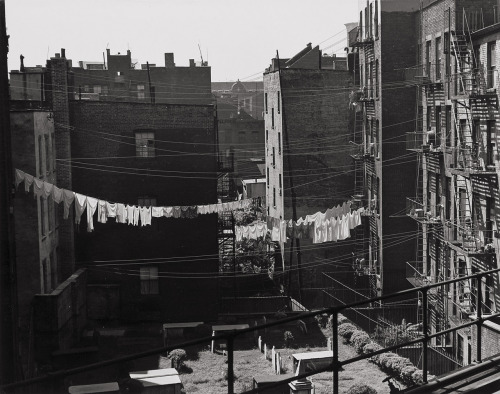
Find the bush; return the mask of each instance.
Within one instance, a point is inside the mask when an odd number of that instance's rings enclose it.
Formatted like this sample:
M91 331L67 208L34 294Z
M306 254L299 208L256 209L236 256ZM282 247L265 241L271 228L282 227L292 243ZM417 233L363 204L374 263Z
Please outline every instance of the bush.
M368 334L363 331L359 330L355 330L352 334L350 338L350 341L353 345L355 349L358 353L362 353L363 351L364 346L370 343L370 338Z
M337 324L340 325L344 323L348 323L349 321L344 315L340 314L338 314L337 320ZM328 321L328 328L331 329L332 329L332 325L334 317L333 313L332 315L329 316Z
M317 315L316 314L315 319L318 324L321 328L326 328L329 322L329 319L328 314L324 313L326 314Z
M292 342L294 341L294 337L291 331L285 331L283 337L284 337L285 347L290 347Z
M353 324L349 323L343 323L338 326L338 332L344 339L349 340L354 331L358 330L357 329Z
M392 362L391 359L395 357L400 357L396 354L391 352L385 352L387 353L382 353L379 357L377 361L377 363L382 369L387 370L385 371L390 370L390 366Z
M389 369L390 367L395 374L400 375L402 370L406 367L412 365L412 364L408 358L398 357L394 357L390 362Z
M187 354L185 350L181 349L174 349L169 353L168 358L172 360L173 366L173 367L177 369L181 369L184 365L184 362L187 358Z
M412 376L415 371L417 371L416 367L412 365L409 365L404 367L401 371L400 376L402 381L407 385L413 385L413 381Z
M423 384L423 371L419 369L418 369L412 374L412 378L411 378L413 383L418 385Z
M370 342L364 346L363 349L363 353L365 354L369 354L382 349L382 347L376 343L374 342ZM373 359L374 357L378 357L378 355L374 356L373 355L372 360L372 361L376 361L374 360Z
M364 384L358 383L356 383L348 389L347 394L377 394L376 390L370 386Z

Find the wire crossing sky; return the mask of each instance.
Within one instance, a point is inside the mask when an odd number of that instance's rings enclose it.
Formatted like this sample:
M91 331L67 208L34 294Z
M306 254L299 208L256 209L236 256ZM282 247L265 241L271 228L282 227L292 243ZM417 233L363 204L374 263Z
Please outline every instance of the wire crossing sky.
M18 70L20 64L19 55L24 54L26 66L45 65L46 60L65 47L67 56L76 66L78 61L103 61L103 53L109 48L112 54L132 52L132 58L141 63L164 65L164 52L174 52L176 66L189 66L189 59L200 60L200 47L203 58L212 68L212 81L225 81L262 79L262 73L278 50L282 58L292 57L310 42L323 48L325 53L343 55L346 44L345 23L357 21L358 2L351 0L317 0L307 3L296 0L117 0L6 0L6 12L9 41L9 70Z

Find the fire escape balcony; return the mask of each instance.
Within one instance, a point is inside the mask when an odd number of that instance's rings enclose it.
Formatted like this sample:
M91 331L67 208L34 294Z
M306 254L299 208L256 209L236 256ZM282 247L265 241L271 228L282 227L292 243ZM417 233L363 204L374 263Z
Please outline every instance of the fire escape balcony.
M355 41L350 41L350 43L351 47L356 48L356 47L361 48L373 45L374 43L374 36L372 35L371 34L365 37L360 37L359 34L359 28L358 31L358 36L357 36Z
M474 256L486 256L495 253L495 249L491 241L493 233L491 230L478 230L476 223L472 223L470 219L466 219L462 225L462 223L458 224L447 220L444 227L444 238L449 247L458 253L467 257Z
M357 161L361 161L365 159L366 153L363 144L359 144L352 141L349 142L354 146L352 151L351 152L350 156L355 160Z
M406 279L415 287L421 287L436 283L438 282L431 276L425 273L424 272L424 263L421 261L410 261L406 263ZM429 295L436 295L439 288L435 287L429 290Z
M430 71L429 66L423 65L418 65L404 69L404 80L411 83L421 85L426 85L432 83L430 76Z
M421 131L416 131L418 132L407 132L406 135L406 150L415 152L420 153L424 152L424 145L424 141L426 141L426 133L425 133ZM428 150L428 145L425 149Z
M456 147L452 149L452 162L449 170L451 174L458 175L469 178L471 176L496 176L496 171L494 167L482 165L478 157L477 148L469 147Z
M434 207L432 206L427 206L428 211L427 211L422 199L418 197L407 197L406 202L406 215L417 221L419 224L435 225L437 226L442 225L441 215L435 213L440 211L441 206Z

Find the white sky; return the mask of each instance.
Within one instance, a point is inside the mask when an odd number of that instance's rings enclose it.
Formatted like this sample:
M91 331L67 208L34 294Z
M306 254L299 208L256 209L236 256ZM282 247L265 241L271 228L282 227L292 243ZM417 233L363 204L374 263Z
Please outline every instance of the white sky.
M262 71L269 65L277 50L282 58L291 57L311 42L313 46L318 44L329 54L334 51L342 56L346 34L344 24L357 20L358 1L352 0L235 0L6 0L6 13L8 33L10 37L9 69L19 69L19 55L24 54L26 66L45 65L46 58L52 56L62 48L66 48L66 57L73 60L74 65L80 60L102 61L102 54L108 46L112 54L132 52L132 58L142 63L148 62L164 66L164 52L174 52L176 66L187 66L190 58L200 61L199 44L204 58L212 68L212 81L251 80L261 78Z

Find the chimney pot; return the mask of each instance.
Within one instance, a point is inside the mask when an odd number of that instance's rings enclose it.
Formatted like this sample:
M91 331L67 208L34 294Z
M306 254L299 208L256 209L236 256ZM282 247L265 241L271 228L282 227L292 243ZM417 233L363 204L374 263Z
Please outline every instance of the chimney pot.
M65 58L65 48L61 48L61 57L64 58Z

